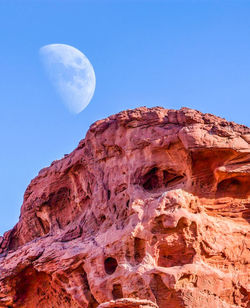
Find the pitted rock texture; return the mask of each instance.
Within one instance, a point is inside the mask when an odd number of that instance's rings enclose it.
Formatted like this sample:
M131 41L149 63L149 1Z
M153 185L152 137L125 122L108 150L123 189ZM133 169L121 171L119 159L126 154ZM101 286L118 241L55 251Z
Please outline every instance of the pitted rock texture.
M84 307L88 308L103 307L157 307L161 308L206 307L249 307L249 245L250 129L211 115L186 108L177 111L156 107L150 109L143 107L133 110L127 110L95 123L90 128L85 137L74 151L60 160L53 162L50 167L41 170L37 177L32 180L25 193L19 222L0 239L0 307Z

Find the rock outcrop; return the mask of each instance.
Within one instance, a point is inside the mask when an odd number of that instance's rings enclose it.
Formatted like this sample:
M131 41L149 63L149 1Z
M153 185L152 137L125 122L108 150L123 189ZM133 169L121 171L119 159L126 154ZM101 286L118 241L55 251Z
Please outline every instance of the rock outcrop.
M143 107L133 110L128 110L94 123L76 149L62 159L52 163L50 167L41 170L36 178L32 180L25 193L19 222L0 239L0 307L68 307L109 308L113 307L146 308L214 307L218 308L249 307L249 261L250 149L250 129L214 116L186 108L176 111L157 107L148 109Z

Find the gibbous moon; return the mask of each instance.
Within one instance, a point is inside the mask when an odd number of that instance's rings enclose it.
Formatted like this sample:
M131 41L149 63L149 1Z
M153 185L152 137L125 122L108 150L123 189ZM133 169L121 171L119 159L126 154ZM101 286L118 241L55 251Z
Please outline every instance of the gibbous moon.
M46 45L40 48L40 55L50 78L57 91L60 95L65 104L72 113L80 113L88 105L92 98L95 90L96 81L94 69L86 56L77 49L71 46L63 44L49 44L51 45Z

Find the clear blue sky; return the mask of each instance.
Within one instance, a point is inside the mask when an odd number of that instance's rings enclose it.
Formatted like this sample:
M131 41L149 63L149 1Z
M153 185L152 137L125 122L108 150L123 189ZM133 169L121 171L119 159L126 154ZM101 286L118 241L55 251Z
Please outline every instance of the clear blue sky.
M14 226L18 219L24 191L32 178L36 176L39 170L65 154L71 152L85 135L90 124L96 120L129 108L160 105L166 108L178 108L185 106L212 113L243 124L250 125L250 1L237 0L233 1L191 1L123 0L109 1L102 0L76 1L72 0L68 1L21 1L1 0L0 5L0 102L1 110L0 133L1 141L0 164L0 234ZM83 112L73 116L64 106L45 75L39 57L39 48L50 43L60 43L72 45L86 54L95 69L96 77L96 91L91 103Z

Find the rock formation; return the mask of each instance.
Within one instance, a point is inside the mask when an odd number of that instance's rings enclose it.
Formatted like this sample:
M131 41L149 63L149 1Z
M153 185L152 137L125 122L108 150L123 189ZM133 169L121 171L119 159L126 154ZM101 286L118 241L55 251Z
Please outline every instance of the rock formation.
M41 170L36 178L32 180L25 193L19 222L0 239L0 307L81 307L96 308L126 307L133 308L173 308L190 307L208 308L249 307L249 251L250 137L250 129L214 116L186 108L176 111L157 107L148 109L144 107L133 110L127 110L94 123L76 149L62 159L52 163L50 167Z

